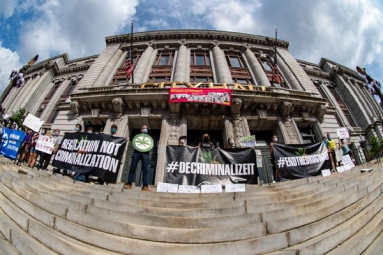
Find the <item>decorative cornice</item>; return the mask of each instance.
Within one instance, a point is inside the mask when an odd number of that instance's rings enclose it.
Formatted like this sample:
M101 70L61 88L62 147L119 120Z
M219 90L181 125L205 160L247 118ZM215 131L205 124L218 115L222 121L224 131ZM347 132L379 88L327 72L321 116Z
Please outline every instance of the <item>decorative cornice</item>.
M154 31L134 33L132 38L134 43L144 43L153 40L157 42L162 41L176 40L176 41L184 39L189 40L201 40L225 42L229 42L244 43L269 46L273 46L275 42L275 39L263 36L240 33L222 31L208 30L160 30L158 31ZM130 42L131 34L125 34L121 35L110 36L105 38L106 44L123 43ZM277 40L277 47L288 48L290 42L282 40Z

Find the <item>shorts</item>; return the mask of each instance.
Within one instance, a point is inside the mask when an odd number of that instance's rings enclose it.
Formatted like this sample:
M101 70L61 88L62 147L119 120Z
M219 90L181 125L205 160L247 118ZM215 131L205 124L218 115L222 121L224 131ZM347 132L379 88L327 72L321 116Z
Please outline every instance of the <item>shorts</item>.
M30 153L35 153L36 151L35 147L31 147L30 149Z

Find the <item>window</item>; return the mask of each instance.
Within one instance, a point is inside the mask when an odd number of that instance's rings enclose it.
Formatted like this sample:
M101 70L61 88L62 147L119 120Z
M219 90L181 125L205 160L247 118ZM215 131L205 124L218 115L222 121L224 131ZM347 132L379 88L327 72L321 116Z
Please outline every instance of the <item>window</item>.
M126 83L130 82L129 81L126 75L126 69L127 69L126 65L126 61L125 60L119 68L117 68L117 69L110 84L111 85L118 85ZM133 51L131 58L131 63L135 64L136 66L141 56L142 51Z
M72 93L76 86L77 85L75 81L72 81L71 83L66 90L64 94L64 95L68 96Z
M167 66L165 65L172 66L173 64L173 53L171 52L160 52L157 54L157 58L155 64L156 65Z
M337 103L341 109L347 120L350 125L354 127L356 126L355 122L352 117L348 109L339 95L335 89L336 88L330 87L329 88L329 89L334 96L337 102Z
M201 50L191 50L190 63L190 82L195 82L193 83L202 82L211 82L213 81L213 77L210 58L209 53L209 51Z
M232 78L233 83L246 84L253 84L253 82L250 74L242 58L242 56L240 52L226 52L225 54L226 60L230 70Z
M266 59L262 59L261 61L263 68L267 71L272 71L272 66L268 60Z
M225 54L226 56L226 60L229 67L231 67L244 68L245 66L243 62L242 57L239 52L235 53L231 52Z
M192 66L209 66L211 65L210 60L209 52L205 51L201 51L197 52L196 51L192 51L191 53L190 64Z
M233 83L246 84L253 84L253 82L251 78L246 78L248 79L242 78L233 78Z
M51 99L56 91L60 86L62 82L58 82L54 84L50 90L45 98L45 100Z
M311 144L316 142L315 134L314 134L311 126L304 128L303 128L298 125L298 128L303 141L303 144Z

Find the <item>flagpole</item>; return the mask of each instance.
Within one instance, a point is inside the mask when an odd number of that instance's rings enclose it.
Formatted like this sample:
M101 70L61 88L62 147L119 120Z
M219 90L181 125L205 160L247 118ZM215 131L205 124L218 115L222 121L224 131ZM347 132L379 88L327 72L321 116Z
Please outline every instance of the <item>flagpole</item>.
M130 48L130 52L131 62L132 60L131 64L134 65L133 60L132 52L133 46L133 23L131 23L131 34L130 39L131 43ZM134 84L134 69L132 72L132 84Z
M277 28L275 31L275 35L274 50L275 54L274 59L274 65L277 66L277 48L276 50L277 46Z

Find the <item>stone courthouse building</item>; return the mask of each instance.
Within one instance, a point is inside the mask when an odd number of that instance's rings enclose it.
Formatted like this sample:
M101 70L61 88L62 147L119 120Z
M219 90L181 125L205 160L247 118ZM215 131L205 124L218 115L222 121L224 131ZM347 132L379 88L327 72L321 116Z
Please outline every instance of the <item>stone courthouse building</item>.
M72 60L65 54L44 60L32 66L24 75L26 82L22 88L12 88L2 105L10 115L23 106L29 112L45 121L44 127L52 130L58 128L63 132L72 132L75 124L80 123L83 127L92 126L97 133L103 130L108 134L112 123L118 126L117 136L133 138L139 132L142 125L147 125L156 145L150 154L149 173L150 185L162 180L164 173L166 146L178 144L178 138L186 134L188 146L197 146L203 133L209 133L214 143L223 147L228 137L234 137L238 145L239 138L255 135L258 149L262 151L264 169L272 175L268 146L272 135L277 134L280 143L291 144L317 143L327 132L337 139L336 128L348 127L355 149L364 141L374 136L379 139L383 138L382 129L383 110L368 91L366 79L353 70L331 60L322 58L318 65L295 59L288 50L289 42L261 36L231 32L200 30L165 30L133 34L132 61L135 66L132 78L126 79L126 56L130 46L130 35L116 35L105 38L106 46L100 54ZM168 103L168 92L171 87L227 88L232 90L232 106L203 103ZM129 143L117 180L125 183L127 179L133 147Z

